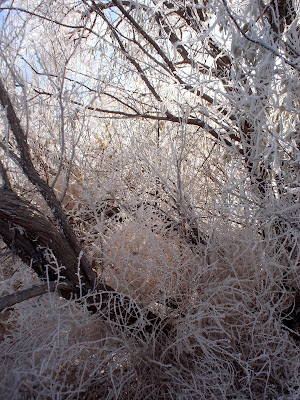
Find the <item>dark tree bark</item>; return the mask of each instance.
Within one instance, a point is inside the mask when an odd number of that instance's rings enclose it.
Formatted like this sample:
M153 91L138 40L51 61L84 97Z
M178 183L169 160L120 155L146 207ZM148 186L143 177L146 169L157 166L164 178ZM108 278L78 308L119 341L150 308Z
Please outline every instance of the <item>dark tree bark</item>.
M66 282L64 283L49 282L26 289L17 292L0 298L0 311L4 310L15 305L16 304L35 297L40 296L46 293L56 291L58 288L63 290L68 288L68 286L72 286L72 284Z
M11 190L0 189L0 233L5 243L25 262L32 267L39 276L45 278L48 274L50 280L56 280L57 278L55 271L51 266L51 261L46 254L46 249L51 249L59 265L63 267L62 274L69 280L74 283L79 284L77 271L78 259L77 254L57 227L37 209L30 204L19 197ZM91 283L82 273L80 280L85 287L92 288Z

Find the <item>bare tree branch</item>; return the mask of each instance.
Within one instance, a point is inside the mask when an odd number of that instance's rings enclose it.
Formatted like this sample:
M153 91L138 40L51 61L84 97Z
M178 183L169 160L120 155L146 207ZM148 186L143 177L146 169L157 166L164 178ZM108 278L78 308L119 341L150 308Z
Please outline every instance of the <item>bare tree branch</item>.
M291 61L284 56L277 50L273 47L266 43L260 40L254 38L249 35L245 32L244 31L231 11L226 0L222 0L228 14L237 28L241 35L249 41L259 46L260 46L274 54L277 57L281 59L287 64L294 68L298 71L300 71L300 66L297 64Z
M50 282L32 287L27 289L21 290L17 292L0 298L0 312L17 304L35 297L40 296L49 292L54 292L61 289L68 289L73 288L73 284L69 282L65 281L60 283L54 282Z

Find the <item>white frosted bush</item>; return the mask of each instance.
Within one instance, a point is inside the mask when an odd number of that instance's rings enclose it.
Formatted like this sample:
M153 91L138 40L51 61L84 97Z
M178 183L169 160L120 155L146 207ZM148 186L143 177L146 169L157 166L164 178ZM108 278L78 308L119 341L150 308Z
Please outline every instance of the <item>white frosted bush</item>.
M184 245L176 235L152 233L141 222L129 220L106 241L110 251L106 253L108 276L119 290L137 301L143 309L150 308L162 317L169 326L169 338L156 331L144 337L111 321L105 320L99 314L91 315L84 306L85 299L66 301L54 293L17 305L6 321L8 329L1 343L1 389L3 398L20 399L92 399L96 398L111 399L163 399L268 399L283 398L298 399L299 357L298 345L282 322L282 315L293 300L293 291L288 291L281 283L288 269L264 254L264 242L258 244L255 231L248 229L233 230L219 225L219 233L212 236L206 253L196 255Z
M107 399L164 400L300 400L300 395L300 320L299 125L300 96L299 85L300 58L299 5L295 0L249 1L209 0L181 1L96 1L8 0L0 3L0 306L9 295L21 295L27 288L47 287L48 292L0 310L0 400L81 400Z

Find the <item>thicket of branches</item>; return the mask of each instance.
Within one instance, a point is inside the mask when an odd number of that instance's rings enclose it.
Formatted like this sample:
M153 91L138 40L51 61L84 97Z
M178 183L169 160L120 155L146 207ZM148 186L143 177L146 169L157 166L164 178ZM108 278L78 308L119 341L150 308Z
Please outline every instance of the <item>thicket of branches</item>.
M0 165L1 186L0 191L0 282L0 398L17 399L299 399L299 383L300 287L299 270L300 60L299 4L294 0L252 1L201 0L181 1L73 1L0 1L0 92L1 114Z

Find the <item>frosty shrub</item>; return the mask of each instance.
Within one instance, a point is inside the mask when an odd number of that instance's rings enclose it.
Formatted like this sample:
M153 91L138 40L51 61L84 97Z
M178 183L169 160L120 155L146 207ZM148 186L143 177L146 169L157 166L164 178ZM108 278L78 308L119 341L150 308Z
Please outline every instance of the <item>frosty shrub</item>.
M134 2L114 0L110 2L30 0L0 2L0 184L0 399L80 400L111 399L296 400L300 398L299 373L300 307L299 234L300 98L299 81L300 59L299 4L292 0L230 2L225 0L160 2L156 1Z

